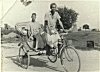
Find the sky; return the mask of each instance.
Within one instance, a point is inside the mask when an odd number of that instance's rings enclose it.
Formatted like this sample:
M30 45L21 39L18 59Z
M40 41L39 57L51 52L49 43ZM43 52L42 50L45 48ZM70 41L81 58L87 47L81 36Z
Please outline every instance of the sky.
M79 1L72 0L68 1L70 0L47 0L49 1L45 0L32 0L32 3L29 5L25 7L20 1L20 0L0 0L0 6L1 4L0 8L1 6L0 11L1 11L0 14L0 20L2 17L7 11L14 3L16 1L16 3L15 4L5 16L2 20L2 22L1 26L6 23L14 27L15 24L17 23L30 21L31 19L31 14L34 12L38 13L37 14L37 21L41 24L43 24L44 17L45 13L49 11L50 9L49 5L52 3L56 3L58 7L62 7L65 6L69 8L71 8L77 12L79 13L78 18L76 23L78 27L82 27L84 24L88 24L89 25L91 29L95 28L99 29L98 28L100 29L99 16L99 1L95 0L97 1L86 1L86 0L84 1L80 0L82 1L77 0Z

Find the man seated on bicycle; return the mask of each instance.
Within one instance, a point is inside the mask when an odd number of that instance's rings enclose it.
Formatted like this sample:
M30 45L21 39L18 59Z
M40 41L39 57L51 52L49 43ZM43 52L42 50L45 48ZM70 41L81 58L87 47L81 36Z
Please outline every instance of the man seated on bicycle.
M59 41L57 40L61 38L60 37L56 29L56 22L59 21L59 23L63 30L64 30L64 28L61 21L60 20L61 17L60 16L56 10L57 6L55 3L52 3L50 6L51 11L49 11L49 12L45 14L44 28L44 29L47 34L47 36L48 44L52 47L54 46L52 44L56 42L54 41ZM51 37L51 35L52 35L52 36ZM51 41L51 42L50 43L50 41Z
M43 41L41 36L41 32L43 32L43 28L42 30L43 27L41 23L40 25L37 21L36 23L36 13L32 13L32 17L31 15L32 20L27 22L25 22L17 23L15 26L16 31L17 31L21 41L18 45L19 47L22 43L23 44L27 52L28 51L31 49L37 51L37 49L39 49L40 47L40 49L44 48L44 44L45 45Z
M37 21L36 23L36 13L32 13L32 17L31 15L32 21L29 26L30 26L29 35L30 33L30 39L31 39L36 42L34 43L37 45L33 46L36 51L37 51L38 48L44 48L44 44L41 36L40 35L43 30L41 24L40 25Z

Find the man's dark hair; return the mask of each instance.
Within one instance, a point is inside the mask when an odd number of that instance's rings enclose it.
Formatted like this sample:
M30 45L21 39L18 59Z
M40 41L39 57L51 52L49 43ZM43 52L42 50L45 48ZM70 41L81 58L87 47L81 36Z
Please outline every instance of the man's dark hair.
M36 17L36 13L32 13L32 17L34 14Z
M56 3L51 3L50 6L50 10L54 4L57 8L57 6Z

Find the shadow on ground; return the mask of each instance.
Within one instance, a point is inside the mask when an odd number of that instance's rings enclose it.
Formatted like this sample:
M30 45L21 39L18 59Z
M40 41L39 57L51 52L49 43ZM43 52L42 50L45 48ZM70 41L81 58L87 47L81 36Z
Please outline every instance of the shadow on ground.
M64 72L58 69L57 68L57 67L50 66L46 63L48 63L48 61L41 59L40 59L36 58L38 59L34 58L31 57L30 62L30 66L37 67L45 67L58 72ZM20 63L19 64L18 56L10 56L5 58L10 58L13 62L14 63L18 66L22 67Z
M51 66L48 65L46 60L40 59L31 58L30 65L30 66L37 67L44 67L54 70L55 71L62 72L64 72L59 70L55 67Z

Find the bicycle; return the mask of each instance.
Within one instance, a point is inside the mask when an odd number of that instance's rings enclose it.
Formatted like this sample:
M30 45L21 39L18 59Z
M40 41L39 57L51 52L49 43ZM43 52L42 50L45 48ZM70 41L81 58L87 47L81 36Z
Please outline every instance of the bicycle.
M59 40L58 41L58 48L50 48L49 44L48 46L47 44L45 49L47 54L49 50L49 55L47 55L49 60L51 61L49 62L55 63L56 62L58 58L60 58L61 64L65 71L68 72L79 72L81 67L81 64L79 55L74 46L68 46L66 40L64 38L65 35L68 35L65 33L61 33L60 35L61 39ZM30 52L29 54L30 51L26 51L25 46L25 45L31 49L32 49L28 43L27 44L27 40L24 44L22 43L21 44L19 50L18 58L20 63L23 68L27 69L30 64L30 56L37 56L35 55L30 55ZM22 42L26 39L23 39L26 37L24 36L22 37L20 38L22 38ZM33 48L33 50L31 52L35 50ZM72 62L73 65L71 65Z

